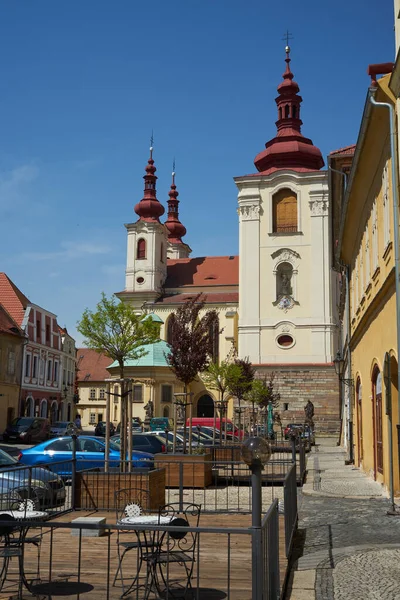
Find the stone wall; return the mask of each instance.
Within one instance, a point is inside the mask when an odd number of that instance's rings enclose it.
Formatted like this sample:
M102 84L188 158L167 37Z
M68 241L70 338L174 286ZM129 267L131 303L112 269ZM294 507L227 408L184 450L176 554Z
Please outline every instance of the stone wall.
M271 372L275 372L275 381L274 388L281 396L279 406L276 411L281 415L282 424L304 422L304 407L309 399L314 405L314 413L315 431L323 433L338 433L340 429L340 421L339 386L338 379L333 366L328 365L318 366L289 366L276 365L276 367L270 366L257 366L257 377L269 377Z

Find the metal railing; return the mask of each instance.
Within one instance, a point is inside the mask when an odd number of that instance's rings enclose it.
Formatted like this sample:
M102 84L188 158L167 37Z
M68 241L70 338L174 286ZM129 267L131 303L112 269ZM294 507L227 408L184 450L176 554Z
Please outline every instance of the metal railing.
M262 520L262 557L263 587L262 585L263 594L262 598L270 600L279 600L281 592L280 585L279 556L279 521L278 500L275 500Z
M37 575L37 549L28 545L23 552L24 585L37 597L51 597L59 595L61 591L70 598L79 598L90 591L96 600L118 600L123 592L120 579L113 585L118 566L117 533L118 529L126 530L126 526L51 521L43 523L25 521L22 526L29 529L29 535L41 534L40 575ZM262 548L260 556L252 555L252 543L254 532L251 527L189 527L185 530L197 536L191 581L193 598L217 597L232 600L251 596L255 600L279 597L262 595L263 589L275 589L277 582L275 570L263 578L257 596L252 595L252 572L256 566L274 569L272 557L278 554L278 539L274 529L277 512L275 503L264 519L262 531ZM126 558L124 572L125 586L129 585L138 574L137 587L128 598L146 598L146 567L135 558ZM182 576L182 570L170 559L167 543L165 561L168 566L163 569L164 582L160 579L159 583L166 587L162 597L173 599L172 590L178 576ZM19 561L10 561L2 593L11 594L18 585L21 575ZM143 532L176 532L178 528L171 526L135 525L132 534L134 540ZM86 537L89 531L101 535L98 537ZM0 519L0 530L3 525L10 525L9 521L3 523ZM78 530L77 534L70 536L73 530ZM31 578L28 573L36 574Z
M297 496L296 463L293 463L285 478L284 485L284 507L285 529L285 542L286 556L289 557L291 550L293 538L295 532L297 528L298 517Z

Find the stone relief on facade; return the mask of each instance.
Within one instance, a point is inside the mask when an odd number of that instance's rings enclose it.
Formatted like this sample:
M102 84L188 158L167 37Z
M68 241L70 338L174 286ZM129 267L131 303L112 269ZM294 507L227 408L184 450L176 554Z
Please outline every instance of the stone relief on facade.
M245 221L254 220L258 220L260 213L260 205L258 204L245 204L238 207L238 213L241 219Z
M283 248L278 250L271 254L272 259L280 258L279 259L279 261L285 261L294 262L295 259L299 259L301 258L299 254L295 251L288 248Z
M311 214L311 216L327 216L328 214L328 201L322 198L317 200L312 200L309 202Z

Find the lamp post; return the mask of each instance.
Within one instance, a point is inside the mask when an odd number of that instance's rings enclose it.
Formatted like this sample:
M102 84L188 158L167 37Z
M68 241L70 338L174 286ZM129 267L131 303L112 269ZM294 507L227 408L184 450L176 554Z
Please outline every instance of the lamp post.
M354 386L354 382L352 378L344 378L345 368L345 361L339 350L333 362L336 375L338 376L340 384L340 392L341 404L344 399L343 386L346 386L350 388L349 399L349 404L347 413L348 423L348 431L349 455L349 459L348 463L352 464L354 462L353 443L353 433L352 410L352 390Z
M259 591L262 590L263 567L262 552L261 520L262 508L262 481L261 472L265 465L269 461L271 454L270 444L265 439L256 436L247 439L241 446L241 455L243 460L249 467L252 474L251 478L252 492L252 526L253 530L252 543L252 562L253 566L252 575L252 598L259 598Z

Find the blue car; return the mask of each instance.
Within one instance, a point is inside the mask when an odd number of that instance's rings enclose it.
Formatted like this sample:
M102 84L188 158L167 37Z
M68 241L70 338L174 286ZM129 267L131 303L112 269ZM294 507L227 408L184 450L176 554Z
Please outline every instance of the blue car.
M72 475L72 449L73 441L71 436L67 436L46 441L31 448L21 451L18 457L19 462L24 465L46 465L51 470L64 477ZM105 442L104 438L92 436L79 436L76 441L76 467L78 471L89 469L104 469L105 459ZM154 468L154 456L149 453L137 451L132 451L132 466L135 468ZM119 467L120 461L120 447L110 440L109 467Z

